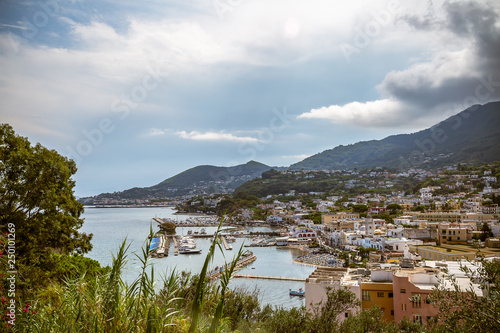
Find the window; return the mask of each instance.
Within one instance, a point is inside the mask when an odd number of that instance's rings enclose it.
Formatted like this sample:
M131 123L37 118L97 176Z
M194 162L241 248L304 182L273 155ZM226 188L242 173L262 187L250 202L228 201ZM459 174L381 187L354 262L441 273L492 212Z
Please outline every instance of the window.
M411 296L410 300L412 303L412 307L415 308L421 308L421 295L419 294L412 294L412 298Z
M406 312L406 304L401 304L402 308L402 311L405 312Z
M406 293L406 289L402 289L401 288L400 293Z
M413 321L414 323L418 323L422 324L422 316L419 314L414 314L413 317Z
M370 299L370 291L366 290L363 290L362 293L362 300L365 301L370 301L371 297Z
M431 304L431 301L428 295L425 299L425 303L427 304Z
M384 292L377 292L377 297L384 297Z
M394 310L391 310L391 316L394 316Z
M393 293L388 293L388 297L391 298L393 298Z
M458 235L457 240L460 240L460 236L459 237Z
M348 318L349 313L347 311L345 314L345 318Z

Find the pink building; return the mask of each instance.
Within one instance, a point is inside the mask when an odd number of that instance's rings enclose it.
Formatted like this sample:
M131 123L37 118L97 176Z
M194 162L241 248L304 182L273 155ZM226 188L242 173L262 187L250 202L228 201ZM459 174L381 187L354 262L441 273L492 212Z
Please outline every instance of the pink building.
M431 318L438 314L438 309L431 304L428 299L434 289L439 283L437 275L440 270L436 268L417 267L413 268L402 268L394 273L393 280L394 304L394 319L397 323L405 317L414 322L418 322L423 324L427 324Z

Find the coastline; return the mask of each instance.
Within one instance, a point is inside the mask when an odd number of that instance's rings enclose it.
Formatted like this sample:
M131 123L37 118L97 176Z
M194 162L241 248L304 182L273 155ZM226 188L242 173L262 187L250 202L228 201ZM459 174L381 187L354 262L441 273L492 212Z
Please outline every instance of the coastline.
M101 205L84 205L84 208L155 208L159 207L164 208L175 208L175 206L173 205Z

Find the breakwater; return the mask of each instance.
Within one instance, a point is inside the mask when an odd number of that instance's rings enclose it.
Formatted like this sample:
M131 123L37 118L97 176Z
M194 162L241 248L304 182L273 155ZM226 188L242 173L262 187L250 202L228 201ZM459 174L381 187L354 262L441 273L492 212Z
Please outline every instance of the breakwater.
M250 252L239 260L236 264L235 270L240 269L253 262L258 258L254 255L254 254ZM208 274L208 278L210 282L211 282L221 277L221 276L225 269L225 266L220 266L222 267L217 267Z

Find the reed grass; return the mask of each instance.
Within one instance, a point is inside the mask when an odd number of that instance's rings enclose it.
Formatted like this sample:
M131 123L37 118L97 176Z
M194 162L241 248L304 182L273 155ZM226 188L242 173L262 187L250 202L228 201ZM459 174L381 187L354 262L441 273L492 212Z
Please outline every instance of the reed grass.
M104 273L88 276L82 271L77 278L67 278L61 283L54 282L46 289L38 293L37 299L18 305L15 331L20 332L48 333L53 332L107 332L115 333L138 332L216 332L227 331L230 323L223 315L225 297L229 282L234 272L237 262L243 253L242 246L230 263L226 263L220 282L211 285L208 280L208 269L218 247L223 254L220 236L221 223L220 223L202 269L199 275L173 270L168 274L161 277L162 288L157 288L154 268L151 264L149 249L153 235L152 227L150 231L150 236L144 243L139 254L133 253L134 257L130 258L128 254L130 245L126 239L122 242L116 254L112 256L112 266ZM133 259L139 266L139 272L137 277L131 284L127 284L122 277L124 269Z

